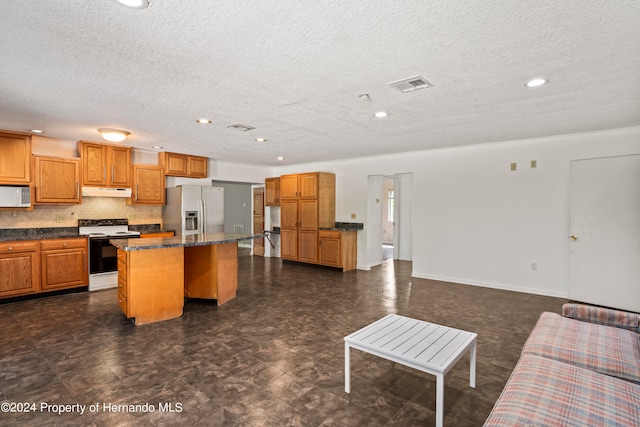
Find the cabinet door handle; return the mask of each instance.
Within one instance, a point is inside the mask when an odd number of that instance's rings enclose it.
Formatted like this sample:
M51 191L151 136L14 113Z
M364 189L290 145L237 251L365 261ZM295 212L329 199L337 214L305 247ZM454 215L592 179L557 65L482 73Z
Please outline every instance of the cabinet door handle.
M137 202L138 198L138 194L139 194L138 188L138 184L136 184L136 194L135 199Z
M86 252L83 252L83 272L86 272Z
M79 181L76 181L76 194L75 198L78 199L79 197Z
M116 166L112 164L111 167L111 184L115 183L114 182L115 167Z
M107 166L105 163L103 166L103 180L106 184L107 180L106 175L107 170Z

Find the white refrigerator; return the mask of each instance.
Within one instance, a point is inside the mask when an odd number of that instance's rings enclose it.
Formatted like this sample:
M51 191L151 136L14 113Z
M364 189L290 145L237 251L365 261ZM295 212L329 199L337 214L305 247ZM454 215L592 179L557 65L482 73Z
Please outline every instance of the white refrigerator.
M175 187L166 188L167 193L166 204L163 208L163 228L167 230L174 230L176 236L218 232L224 232L224 187L213 187L186 185Z

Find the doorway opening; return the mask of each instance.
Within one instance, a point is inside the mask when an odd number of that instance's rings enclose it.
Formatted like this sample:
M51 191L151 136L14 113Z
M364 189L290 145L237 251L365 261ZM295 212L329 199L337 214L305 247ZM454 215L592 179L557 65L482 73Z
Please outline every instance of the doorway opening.
M397 255L394 253L395 223L395 180L390 178L383 177L383 184L382 223L382 262L386 261L390 259L395 259Z

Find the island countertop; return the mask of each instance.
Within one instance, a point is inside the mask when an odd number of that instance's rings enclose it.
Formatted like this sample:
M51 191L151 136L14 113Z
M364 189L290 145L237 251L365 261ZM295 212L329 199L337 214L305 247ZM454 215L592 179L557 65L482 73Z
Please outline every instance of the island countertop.
M183 247L202 246L237 242L245 240L261 238L267 235L261 234L252 235L248 234L226 233L216 232L218 233L207 233L179 236L159 238L150 238L114 239L110 239L110 243L120 250L129 251L178 247Z

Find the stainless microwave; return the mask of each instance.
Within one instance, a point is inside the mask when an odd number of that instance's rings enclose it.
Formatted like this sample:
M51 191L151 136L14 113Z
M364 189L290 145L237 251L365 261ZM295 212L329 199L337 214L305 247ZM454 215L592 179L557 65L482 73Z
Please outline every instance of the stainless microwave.
M31 198L30 187L26 186L0 186L0 207L10 208L31 207Z

